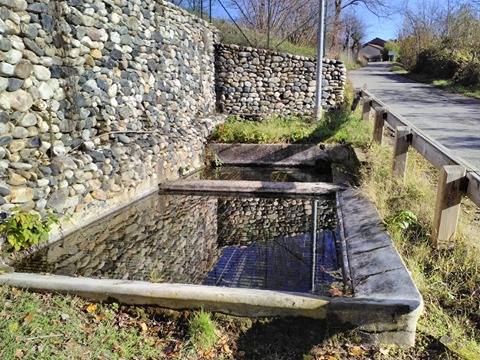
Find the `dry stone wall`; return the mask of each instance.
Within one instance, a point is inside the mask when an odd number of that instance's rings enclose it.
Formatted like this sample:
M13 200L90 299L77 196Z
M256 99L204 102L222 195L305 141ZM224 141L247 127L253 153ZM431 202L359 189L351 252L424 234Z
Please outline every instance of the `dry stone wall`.
M231 114L253 115L274 113L291 114L311 114L314 107L316 79L316 59L266 50L231 45L217 44L216 49L216 80L217 106L220 111ZM334 108L343 102L346 79L346 69L342 62L337 60L324 59L323 76L323 86L324 96L323 107L327 109Z
M159 0L0 0L0 210L8 210L15 206L42 211L49 207L59 214L80 213L97 208L98 212L115 199L125 203L139 192L154 188L159 180L177 177L181 172L200 166L206 137L220 119L210 115L215 109L214 74L214 54L215 30L206 22L166 2Z

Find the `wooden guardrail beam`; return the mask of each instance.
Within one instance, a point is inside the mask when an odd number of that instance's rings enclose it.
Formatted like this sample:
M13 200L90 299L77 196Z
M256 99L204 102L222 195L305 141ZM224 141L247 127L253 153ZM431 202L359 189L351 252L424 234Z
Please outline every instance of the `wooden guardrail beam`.
M370 106L377 110L383 108L386 112L384 119L390 126L398 131L395 138L392 170L395 176L404 176L407 161L406 154L407 148L411 146L440 171L440 180L438 189L432 237L435 246L444 246L452 240L455 234L461 198L464 194L480 208L480 174L473 166L451 154L447 148L428 137L424 132L402 117L390 111L383 102L377 99L366 90L362 90L360 94L362 98L367 98ZM376 119L376 132L374 129L374 139L378 140L382 138L379 133L382 123L381 119ZM405 135L406 128L410 129L410 135Z
M412 147L431 163L434 166L439 169L446 165L453 165L458 164L452 157L448 155L437 145L433 143L428 139L418 133L412 132Z
M468 181L467 190L466 192L468 197L479 207L480 207L480 174L472 172L468 172L466 177Z
M392 171L394 176L400 178L404 179L406 173L408 154L408 149L411 142L411 131L409 127L405 126L396 126L395 129L395 134L393 152Z
M436 247L450 247L455 236L457 227L461 200L463 194L462 189L466 173L465 167L458 165L448 165L441 168L437 192L437 196L434 217L432 236L433 245Z

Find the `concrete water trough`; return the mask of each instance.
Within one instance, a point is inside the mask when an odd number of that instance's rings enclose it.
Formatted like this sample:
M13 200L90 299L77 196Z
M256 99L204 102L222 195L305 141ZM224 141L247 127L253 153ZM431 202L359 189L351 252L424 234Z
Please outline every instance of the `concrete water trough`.
M50 291L76 294L95 301L118 301L129 304L156 305L175 309L200 308L243 316L304 316L317 319L325 319L357 327L372 342L413 346L417 321L422 309L422 299L372 204L357 189L347 186L355 181L351 176L354 157L349 149L296 146L249 146L244 149L217 145L212 148L226 166L232 165L226 153L217 149L227 149L230 154L242 154L242 166L323 166L332 164L332 182L301 183L267 181L209 180L192 177L160 186L160 193L151 195L56 242L9 257L5 261L15 271L0 275L0 284L26 288L36 291ZM247 154L257 154L249 162ZM302 162L304 155L309 161Z

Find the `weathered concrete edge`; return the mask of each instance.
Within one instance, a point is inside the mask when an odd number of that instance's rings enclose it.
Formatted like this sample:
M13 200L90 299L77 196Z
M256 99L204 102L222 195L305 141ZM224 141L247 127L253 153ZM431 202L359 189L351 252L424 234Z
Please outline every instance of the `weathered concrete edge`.
M401 302L410 307L408 312L393 320L391 329L387 331L373 322L359 328L372 342L406 344L414 345L416 328L418 320L423 311L423 298L416 287L406 266L393 244L392 240L384 228L377 211L371 202L366 199L358 189L350 189L337 193L338 214L340 221L341 231L344 237L346 246L343 253L346 260L347 271L353 285L354 297L365 298L370 300L379 299L386 299Z
M215 311L242 316L260 317L267 316L303 316L317 319L334 318L343 323L377 330L378 341L383 342L381 334L397 330L399 321L403 324L400 330L411 335L408 337L392 341L400 345L412 345L414 336L403 320L404 316L409 314L409 309L415 305L396 300L350 298L344 297L334 298L320 297L306 294L254 289L228 288L202 285L155 283L127 280L100 279L14 272L0 275L0 285L12 286L41 292L46 291L74 294L93 301L118 301L122 303L140 305L155 305L175 309L198 308L202 307L210 311Z

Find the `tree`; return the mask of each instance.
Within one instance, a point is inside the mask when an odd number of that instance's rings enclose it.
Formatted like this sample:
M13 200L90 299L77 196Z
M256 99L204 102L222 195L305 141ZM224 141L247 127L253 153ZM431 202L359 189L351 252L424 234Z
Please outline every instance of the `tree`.
M362 19L355 13L350 10L344 17L342 23L342 41L343 45L342 47L343 51L347 52L348 56L352 53L356 58L364 40L366 31L365 32L366 26Z
M311 41L313 31L316 25L318 12L318 4L310 0L230 0L231 7L238 8L240 20L244 25L261 33L282 38L286 37L293 42L298 43Z
M333 17L331 34L329 50L331 54L338 57L340 52L340 46L339 39L341 31L342 23L342 14L344 10L353 6L362 6L377 16L386 15L388 14L388 9L389 9L387 0L333 0Z

